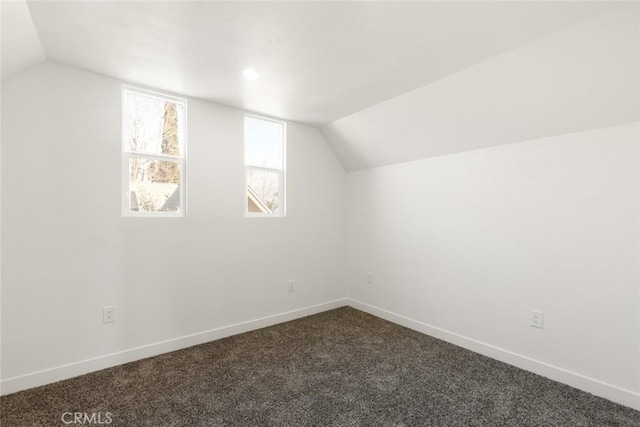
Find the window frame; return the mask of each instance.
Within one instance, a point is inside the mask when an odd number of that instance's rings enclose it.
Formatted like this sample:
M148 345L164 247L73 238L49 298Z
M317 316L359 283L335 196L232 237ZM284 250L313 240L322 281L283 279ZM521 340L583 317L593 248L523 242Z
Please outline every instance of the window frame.
M122 160L121 167L122 171L121 198L121 205L122 217L153 218L168 218L185 217L187 210L187 175L186 171L187 155L187 99L160 92L126 85L122 85L121 92L121 144ZM130 93L182 105L183 119L183 125L179 131L179 148L181 155L177 156L158 154L151 154L142 152L132 151L128 145L128 132L126 122L126 93ZM149 212L135 211L131 210L130 161L132 157L145 158L143 159L174 162L180 164L180 210L176 212L169 212L161 211Z
M287 202L286 179L287 157L287 122L264 116L249 113L245 113L243 120L243 160L244 166L243 193L243 209L245 218L286 218L286 213ZM270 122L280 125L282 130L281 137L282 167L281 169L252 166L247 164L246 124L246 123L247 118L255 119ZM277 212L267 213L249 212L247 190L248 192L248 172L251 170L274 173L278 174L279 203L280 207Z

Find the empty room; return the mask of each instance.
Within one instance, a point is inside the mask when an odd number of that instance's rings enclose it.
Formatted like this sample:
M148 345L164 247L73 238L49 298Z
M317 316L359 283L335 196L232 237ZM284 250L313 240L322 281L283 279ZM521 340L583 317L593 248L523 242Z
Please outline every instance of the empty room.
M1 226L0 423L3 427L87 425L160 426L640 426L640 3L601 1L353 1L88 1L2 0L1 7Z

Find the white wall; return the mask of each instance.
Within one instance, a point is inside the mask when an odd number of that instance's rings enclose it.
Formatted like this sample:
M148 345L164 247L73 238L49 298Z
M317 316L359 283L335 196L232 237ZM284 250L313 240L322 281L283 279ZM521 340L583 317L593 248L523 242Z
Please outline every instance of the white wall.
M640 408L639 363L639 129L635 123L416 161L354 173L349 176L348 207L348 269L349 297L364 304L359 307L481 352L630 405ZM529 309L544 311L544 330L529 327ZM365 284L366 272L374 273L374 284Z
M243 217L243 111L192 99L188 99L188 215L184 218L122 218L120 203L121 179L121 82L68 67L47 63L2 84L2 247L2 378L6 379L246 321L345 298L345 207L346 173L317 129L293 123L288 124L288 217L249 219ZM102 306L117 305L117 323L102 325ZM287 293L287 279L296 279L297 291Z
M180 219L121 218L120 211L120 81L47 62L2 84L2 367L3 393L173 348L160 344L147 351L138 348L345 298L345 284L355 306L412 326L423 325L424 331L640 409L639 338L639 124L629 124L399 164L347 175L316 129L293 123L288 127L288 218L250 219L243 218L242 111L189 99L188 217ZM100 317L103 305L117 305L118 322L104 326ZM530 308L545 312L545 327L542 331L528 326ZM285 281L295 278L298 291L288 294ZM622 122L633 109L610 117ZM374 274L374 284L364 284L367 271ZM201 342L218 335L202 334ZM133 349L128 356L112 356Z

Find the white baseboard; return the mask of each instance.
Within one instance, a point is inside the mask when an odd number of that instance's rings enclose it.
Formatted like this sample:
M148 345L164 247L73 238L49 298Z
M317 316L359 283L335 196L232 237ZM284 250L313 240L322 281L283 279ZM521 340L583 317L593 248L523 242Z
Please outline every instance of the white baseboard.
M107 368L208 342L251 331L341 307L347 305L347 299L340 299L324 303L232 325L222 327L189 335L126 350L39 371L9 378L0 381L0 394L4 395L74 377Z
M218 328L97 357L6 379L0 381L0 394L4 395L74 377L107 368L243 333L315 314L348 305L354 308L417 331L443 340L478 353L579 389L640 411L640 393L622 388L497 347L379 308L350 298L345 298L245 322Z
M486 356L576 388L640 411L640 393L625 389L558 367L491 345L391 312L353 299L348 298L348 305L354 308L422 333L426 334Z

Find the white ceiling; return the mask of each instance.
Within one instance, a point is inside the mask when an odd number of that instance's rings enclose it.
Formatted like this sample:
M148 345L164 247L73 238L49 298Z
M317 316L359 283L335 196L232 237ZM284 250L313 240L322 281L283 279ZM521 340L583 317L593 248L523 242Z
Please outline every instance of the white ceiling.
M533 139L638 121L640 112L640 53L639 4L627 3L604 14L471 67L426 86L360 111L322 127L323 133L348 170L353 171Z
M325 124L427 84L612 8L604 3L414 2L280 2L84 2L28 1L32 18L48 59L147 86L204 99L282 118L316 124ZM260 69L261 79L246 82L240 73L247 65Z
M640 9L637 3L593 2L262 2L119 1L81 2L2 0L2 82L46 60L89 70L136 84L216 102L280 118L318 125L347 169L351 171L633 121L640 115ZM260 69L261 78L250 82L241 77L244 67Z
M1 31L2 65L1 70L3 82L16 75L45 61L46 58L41 44L31 19L28 7L24 0L14 1L5 0L0 3L0 13L2 14L1 25Z

